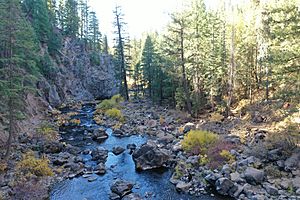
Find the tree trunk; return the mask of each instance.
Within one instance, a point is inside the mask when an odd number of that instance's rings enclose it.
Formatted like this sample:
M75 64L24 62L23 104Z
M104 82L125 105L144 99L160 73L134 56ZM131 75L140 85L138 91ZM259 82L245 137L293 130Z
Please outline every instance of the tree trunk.
M127 80L126 71L125 62L124 49L122 36L121 29L121 25L119 19L119 15L116 7L116 12L117 26L118 30L119 44L119 48L121 59L121 77L123 84L123 90L122 92L125 99L126 100L128 101L129 100L128 89Z
M235 63L235 56L234 58L235 50L235 43L234 45L235 32L234 21L232 25L231 42L231 53L230 51L231 57L229 69L229 73L228 90L228 96L226 112L226 116L228 117L230 112L230 109L232 101L233 93L234 81ZM233 11L233 8L232 9Z
M182 79L184 90L185 95L186 103L187 110L189 114L192 114L192 109L190 97L190 93L186 77L185 59L184 56L184 32L183 27L181 27L180 32L180 47L181 59L182 75Z

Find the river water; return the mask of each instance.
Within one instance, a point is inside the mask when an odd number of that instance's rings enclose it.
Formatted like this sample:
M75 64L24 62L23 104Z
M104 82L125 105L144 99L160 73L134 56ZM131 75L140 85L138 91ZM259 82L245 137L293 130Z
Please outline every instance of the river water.
M86 104L79 110L75 110L80 113L72 118L81 119L80 127L62 127L61 130L64 143L65 142L81 148L83 150L88 149L92 150L98 147L103 147L109 151L108 157L106 163L107 172L103 175L92 174L93 177L97 178L95 181L89 182L88 179L81 176L74 178L65 180L56 184L52 189L50 199L53 200L109 200L110 190L111 184L118 178L120 178L134 183L133 192L138 193L145 199L170 200L191 200L200 199L205 200L222 199L217 197L206 196L196 197L185 194L181 194L177 192L174 185L169 182L169 179L172 173L167 169L162 169L139 172L135 170L135 165L131 155L126 151L117 156L112 153L112 148L116 146L120 146L126 149L127 144L135 143L138 147L147 141L146 137L136 135L121 138L113 136L111 129L105 129L109 136L104 142L100 144L89 140L83 139L87 130L93 131L92 130L100 127L93 120L94 105ZM85 162L85 165L89 165L92 169L97 164L91 160L91 155L81 155ZM69 109L63 109L62 111L66 113L67 112L76 111Z

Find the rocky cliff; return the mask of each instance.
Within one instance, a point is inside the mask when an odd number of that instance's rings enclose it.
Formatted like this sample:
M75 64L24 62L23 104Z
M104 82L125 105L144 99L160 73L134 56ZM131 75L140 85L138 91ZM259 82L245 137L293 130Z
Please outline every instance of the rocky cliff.
M86 101L94 99L101 99L110 97L118 92L118 84L116 78L115 79L114 67L111 56L106 54L94 54L97 64L92 64L90 54L84 49L84 45L80 45L79 41L74 41L67 39L64 44L59 57L52 61L53 69L57 69L55 73L50 77L41 79L37 84L41 96L42 96L48 101L50 105L55 107L66 101L73 99L79 101Z

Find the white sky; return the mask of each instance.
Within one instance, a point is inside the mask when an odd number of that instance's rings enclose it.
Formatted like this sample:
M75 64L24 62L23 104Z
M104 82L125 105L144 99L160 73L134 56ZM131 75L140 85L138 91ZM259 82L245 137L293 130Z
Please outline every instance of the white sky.
M97 13L100 25L100 31L108 36L108 40L111 41L113 36L114 27L113 26L113 22L114 18L113 11L117 3L122 7L122 11L124 15L124 20L127 24L127 29L129 34L131 38L139 38L144 32L151 31L161 31L165 26L170 18L168 14L172 12L180 9L183 5L190 1L184 0L89 0L89 4L93 10ZM217 0L206 0L204 1L211 5L216 4Z

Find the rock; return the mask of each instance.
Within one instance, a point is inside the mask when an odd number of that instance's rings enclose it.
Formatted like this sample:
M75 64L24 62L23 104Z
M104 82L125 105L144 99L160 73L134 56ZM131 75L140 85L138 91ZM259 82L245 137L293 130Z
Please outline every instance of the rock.
M190 131L191 130L195 130L196 129L196 125L193 123L189 122L185 124L183 128L183 132L186 133Z
M292 185L292 181L290 179L284 178L280 180L279 185L282 189L286 190Z
M119 146L117 147L113 147L112 152L116 155L118 155L124 152L125 150L125 149Z
M102 142L108 138L108 135L105 131L105 129L95 129L92 134L92 139L97 142L101 143Z
M83 158L80 156L76 156L74 159L75 164L76 163L83 162Z
M292 182L292 184L293 188L298 189L300 188L300 177L296 177L291 180Z
M62 143L55 141L51 141L53 142L47 142L47 143L43 145L43 152L49 154L47 153L51 153L55 154L59 153L63 150L64 146Z
M241 144L240 137L238 135L228 134L230 135L226 135L224 138L224 140L232 144L237 144L235 145Z
M225 164L222 168L221 173L226 176L228 176L231 172L232 171L231 167L227 164Z
M189 156L187 160L186 161L187 165L188 164L196 165L199 164L199 159L201 158L197 155L193 156Z
M174 141L174 136L170 134L166 133L159 133L157 136L157 138L158 142L166 144L170 143Z
M97 147L99 148L93 150L91 154L92 158L93 161L97 161L98 163L102 162L106 162L106 160L108 156L108 151L101 147Z
M149 119L146 123L146 126L149 128L153 128L157 126L157 121L152 119L150 121Z
M123 180L119 179L115 181L111 187L112 188L110 188L113 193L115 193L121 197L123 197L127 194L131 193L132 187L133 189L133 184L130 182Z
M243 191L244 187L238 184L234 184L234 186L231 190L230 188L229 195L236 198L237 199Z
M192 185L191 183L186 183L182 181L179 181L176 185L176 190L178 191L187 192Z
M68 161L68 160L64 158L58 157L60 158L56 158L53 162L54 165L61 166L69 162Z
M296 190L296 195L299 195L300 197L300 188Z
M111 193L109 198L112 200L120 200L121 199L119 195L115 193Z
M121 137L125 136L125 133L120 129L114 129L113 133L112 134L116 137Z
M300 152L296 152L294 153L287 159L286 160L284 164L285 165L285 169L286 171L290 171L295 170L300 167Z
M129 144L127 145L127 149L128 149L132 151L134 151L136 149L136 145L134 144Z
M147 143L142 145L141 147L134 151L133 156L132 154L133 158L137 170L145 170L163 167L169 160L170 158L169 152L167 150L159 148L155 143L148 141Z
M122 200L142 200L142 198L139 194L135 193L130 193L132 194L127 195L122 198Z
M257 169L252 167L248 167L245 171L245 173L244 173L246 181L251 184L254 185L262 183L262 182L264 179L264 175L265 175L264 171L260 170Z
M98 177L93 176L89 178L88 177L88 182L92 182L98 179L96 178Z
M242 182L241 175L237 172L232 173L230 175L230 179L234 182Z
M215 184L217 192L220 194L224 195L228 195L228 193L230 190L234 185L234 183L230 180L227 178L219 178L216 182Z
M203 178L210 183L210 184L215 185L216 180L217 180L222 177L221 175L217 173L211 173L213 172L210 173Z
M104 163L99 163L96 167L95 169L96 173L96 174L101 175L105 174L106 172L106 167Z
M268 152L267 158L271 161L277 161L281 159L283 155L282 154L282 149L276 148L278 149L274 149Z
M180 142L176 143L176 144L172 146L172 151L174 152L178 152L183 150L182 145L181 147L181 142Z
M278 194L278 189L270 184L269 183L265 183L264 185L263 183L263 186L267 192L271 195L277 196Z

